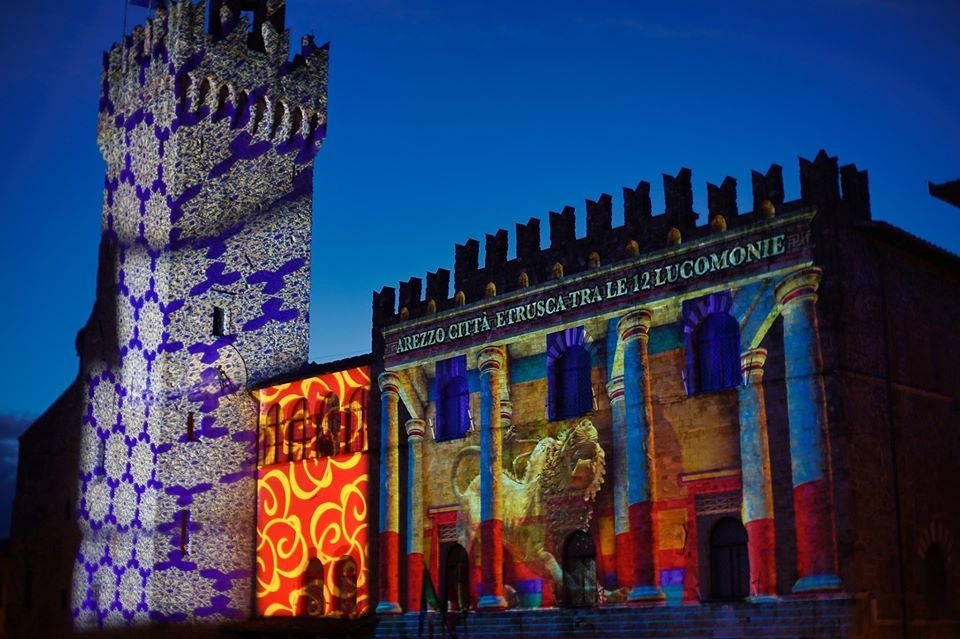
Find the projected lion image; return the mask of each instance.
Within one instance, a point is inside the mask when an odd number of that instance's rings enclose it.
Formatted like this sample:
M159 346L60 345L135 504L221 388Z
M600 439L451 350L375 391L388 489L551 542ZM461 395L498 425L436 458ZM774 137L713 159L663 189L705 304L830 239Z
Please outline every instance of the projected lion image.
M551 580L558 588L563 581L563 572L555 556L548 548L555 547L555 540L575 529L586 531L592 514L593 500L603 483L605 470L605 453L598 441L597 431L589 419L582 419L575 426L554 437L543 437L530 452L518 456L514 463L514 472L502 471L503 511L503 542L515 560L522 562L541 578ZM461 506L457 522L459 541L468 550L479 536L480 520L480 475L475 476L462 491L457 479L460 462L470 454L480 454L479 446L468 446L459 451L451 468L451 480L454 492ZM550 505L559 502L577 504L562 512L551 510Z

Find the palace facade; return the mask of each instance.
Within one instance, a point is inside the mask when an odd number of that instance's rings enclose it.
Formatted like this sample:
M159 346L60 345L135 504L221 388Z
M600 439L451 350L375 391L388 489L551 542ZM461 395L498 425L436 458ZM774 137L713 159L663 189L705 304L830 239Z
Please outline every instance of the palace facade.
M214 0L170 3L105 55L97 136L106 164L96 303L77 339L78 377L20 439L19 471L3 598L8 636L411 636L451 630L475 635L574 636L952 637L960 633L958 538L960 534L960 379L952 372L960 351L960 259L872 216L866 173L823 152L800 163L799 198L787 199L779 165L751 175L752 211L739 212L736 179L708 186L706 219L694 212L690 170L664 176L664 210L654 213L648 182L624 190L622 223L608 194L586 202L586 235L577 238L574 209L549 214L549 246L542 246L539 219L517 225L512 252L505 229L486 236L482 266L477 239L455 247L455 265L374 293L371 353L331 363L307 362L313 160L326 133L326 49L307 37L291 59L282 0Z

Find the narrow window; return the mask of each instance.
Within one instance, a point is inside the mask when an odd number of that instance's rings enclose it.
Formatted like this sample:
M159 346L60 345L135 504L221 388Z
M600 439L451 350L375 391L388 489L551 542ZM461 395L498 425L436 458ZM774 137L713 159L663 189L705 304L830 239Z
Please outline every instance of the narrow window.
M325 398L318 398L313 414L313 418L315 433L313 441L311 454L316 457L325 455L324 430L324 423L327 410L327 405L329 401L329 396Z
M195 413L191 411L187 413L186 436L186 440L189 442L194 442L199 440L195 428Z
M212 332L213 336L222 336L226 334L226 316L225 311L222 307L214 306L213 309L213 323Z
M180 526L179 549L181 556L184 557L187 555L189 540L188 536L189 534L189 510L185 510L180 512Z
M316 444L318 456L324 457L332 455L336 453L338 449L338 443L337 439L340 428L340 407L339 398L335 395L330 395L323 401L323 414L320 424L320 431L317 436L317 442Z
M466 356L463 355L436 363L435 389L438 406L436 420L435 439L440 442L464 437L470 428L469 401L469 389L466 372Z
M97 462L101 476L106 476L105 466L106 448L106 442L102 438L98 440L98 455Z
M288 426L288 431L287 435L288 439L289 453L288 461L299 461L303 459L303 446L307 416L307 408L305 399L301 398L296 403L292 417Z
M280 463L282 461L282 443L280 417L280 406L278 402L269 408L268 413L268 422L266 428L270 446L269 454L272 459L266 459L267 451L265 451L265 463Z

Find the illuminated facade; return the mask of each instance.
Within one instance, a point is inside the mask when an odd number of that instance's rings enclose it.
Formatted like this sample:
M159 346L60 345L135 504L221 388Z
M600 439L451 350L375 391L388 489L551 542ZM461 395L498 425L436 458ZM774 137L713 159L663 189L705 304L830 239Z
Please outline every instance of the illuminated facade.
M372 354L328 364L307 364L313 159L325 134L326 50L307 38L290 61L282 0L214 0L172 3L105 55L98 138L107 166L96 304L78 339L79 377L22 437L6 593L7 627L11 638L103 632L150 636L213 636L224 633L413 636L420 621L453 623L447 615L396 614L456 610L476 634L625 636L655 630L659 636L759 636L944 637L958 634L957 536L960 532L957 417L960 302L957 257L871 218L866 174L824 154L800 164L800 199L786 201L780 167L752 175L753 211L739 214L734 179L707 188L709 221L698 227L688 169L664 178L665 212L653 216L648 183L624 191L624 223L614 227L612 197L587 202L586 237L576 238L573 208L550 214L550 247L541 248L539 219L517 226L515 259L507 260L507 231L487 236L482 268L476 239L457 246L453 276L445 268L412 280L374 294Z
M382 354L381 392L380 613L421 610L425 578L449 607L483 610L534 609L514 619L538 619L533 610L558 606L592 608L619 633L645 622L637 607L704 603L707 623L722 621L710 602L739 602L733 621L769 632L792 622L813 636L897 636L904 616L916 637L955 631L958 612L945 593L959 591L953 549L960 513L931 496L955 494L956 464L943 449L955 444L957 383L935 373L946 360L931 351L929 334L885 330L895 313L932 311L935 298L949 317L957 318L957 258L871 219L866 174L821 152L813 162L801 160L801 199L785 202L780 166L753 175L753 212L738 213L734 179L708 186L709 224L696 226L689 170L664 178L666 211L653 216L646 182L624 192L624 225L613 227L611 196L587 202L586 237L576 238L573 209L550 214L550 247L541 250L539 220L517 225L515 258L507 260L507 231L487 236L482 268L476 239L457 246L452 297L446 269L416 278L374 295L375 354ZM921 471L903 463L907 456L941 461ZM928 439L911 435L914 419L932 426ZM540 617L561 635L566 631L562 618ZM949 335L940 344L956 355L960 341ZM664 618L681 633L685 614ZM905 501L923 483L933 494ZM865 339L862 321L881 331Z
M370 387L369 366L365 363L337 370L337 366L315 367L308 377L259 388L258 477L256 611L259 616L358 617L369 609L368 576L369 549L367 520L369 475L367 406Z

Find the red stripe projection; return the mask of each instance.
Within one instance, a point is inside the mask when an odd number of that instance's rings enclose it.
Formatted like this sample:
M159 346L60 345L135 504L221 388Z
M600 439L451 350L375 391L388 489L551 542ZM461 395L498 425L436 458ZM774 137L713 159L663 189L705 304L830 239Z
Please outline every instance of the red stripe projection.
M633 541L634 575L633 586L651 586L655 584L655 564L653 540L652 513L652 505L650 501L643 501L628 505L628 512L630 527L630 531Z
M797 564L799 577L828 574L836 574L834 554L833 535L829 489L826 478L801 484L794 488L794 505L796 521Z
M750 570L750 592L751 596L762 595L775 595L776 589L775 543L774 521L771 517L747 522L745 526L748 537L748 551Z

